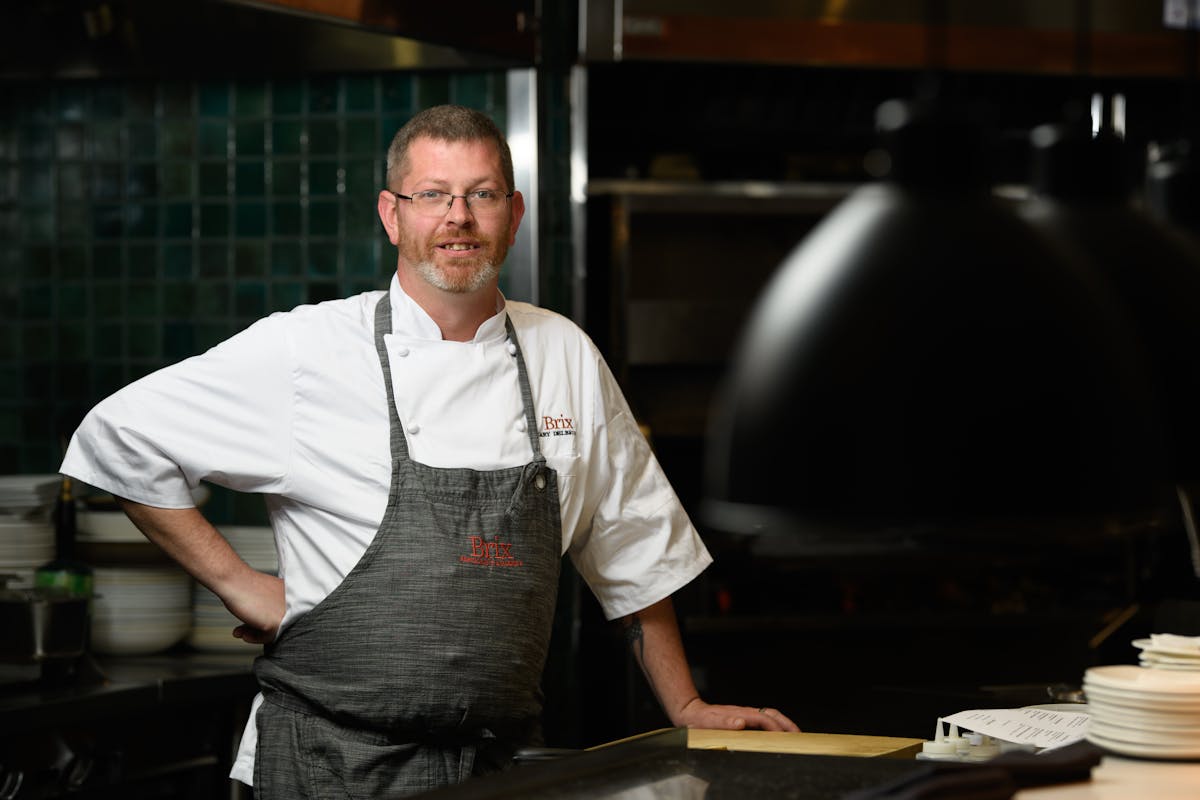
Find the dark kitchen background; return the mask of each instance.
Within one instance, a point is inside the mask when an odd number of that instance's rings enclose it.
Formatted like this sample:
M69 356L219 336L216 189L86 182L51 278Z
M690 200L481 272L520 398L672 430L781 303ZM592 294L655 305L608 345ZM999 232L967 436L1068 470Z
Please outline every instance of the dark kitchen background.
M409 116L427 105L453 101L485 110L511 133L534 212L501 287L512 297L539 303L579 320L605 353L683 502L698 518L707 420L714 395L754 301L796 243L855 188L874 179L877 107L935 82L942 96L977 107L988 121L988 169L997 190L1019 201L1030 183L1030 132L1087 110L1093 96L1124 101L1124 137L1138 157L1134 204L1144 205L1148 165L1195 141L1196 42L1185 3L1066 0L1031 2L672 2L489 2L414 10L411 3L317 1L169 3L38 0L0 12L0 473L55 473L67 438L91 405L134 378L212 346L267 313L385 286L395 261L373 211L388 141ZM685 641L700 690L709 700L781 707L806 730L925 737L936 717L986 702L1008 705L1043 701L1052 686L1070 690L1090 664L1136 662L1129 640L1166 623L1195 624L1196 581L1177 519L1140 520L1128 530L1072 530L1037 547L980 547L967 553L856 547L820 549L702 529L717 564L676 598ZM668 724L577 576L566 570L547 684L547 743L567 747L587 746ZM260 498L216 491L206 509L216 524L265 524ZM762 469L787 470L788 452L763 453Z

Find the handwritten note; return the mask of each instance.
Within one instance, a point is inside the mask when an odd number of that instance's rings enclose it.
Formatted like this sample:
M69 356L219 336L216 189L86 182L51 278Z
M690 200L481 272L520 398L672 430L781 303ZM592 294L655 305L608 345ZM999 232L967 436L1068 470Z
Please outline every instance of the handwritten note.
M1086 735L1090 717L1088 713L1034 708L1017 708L1013 709L988 709L963 711L943 718L944 722L956 725L962 729L986 735L1002 741L1048 749L1070 744L1081 739Z

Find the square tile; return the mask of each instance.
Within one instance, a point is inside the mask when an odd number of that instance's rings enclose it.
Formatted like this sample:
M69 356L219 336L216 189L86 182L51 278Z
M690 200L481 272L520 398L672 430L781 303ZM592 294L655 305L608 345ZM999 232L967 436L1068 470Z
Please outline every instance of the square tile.
M302 163L295 160L278 160L271 161L269 180L272 196L300 197L302 189Z
M302 247L298 242L278 242L272 242L270 256L270 273L274 276L300 276L304 273Z
M163 196L169 198L190 198L194 196L196 189L195 175L196 165L191 162L168 162L161 163L161 179L160 188Z
M307 231L311 236L330 237L335 237L339 234L340 212L338 200L323 201L311 200L307 210Z
M276 155L300 155L302 151L302 145L304 137L304 124L299 121L285 121L276 120L271 125L271 152Z
M230 176L228 162L221 161L217 162L201 163L198 168L199 182L199 192L201 196L210 197L217 197L229 195L230 189Z
M230 232L230 206L226 203L201 203L199 207L199 234L201 238L215 238L228 236Z
M324 242L310 242L308 246L307 271L309 276L316 278L323 278L338 276L338 263L339 249L336 243Z
M271 235L288 237L301 235L302 229L302 205L298 202L285 202L271 203Z
M231 259L228 246L224 243L212 243L202 242L197 249L197 277L203 279L227 279L231 273Z
M304 86L301 80L275 80L271 87L271 108L274 115L299 115L304 109Z
M343 80L344 111L349 112L374 112L377 108L377 79L373 76L347 76Z
M339 192L340 180L340 162L332 161L310 161L308 167L308 183L310 195L336 196Z
M240 117L257 117L266 116L268 109L267 98L269 89L264 81L238 81L233 88L235 100L234 105L234 113Z
M260 278L265 276L267 271L267 245L260 241L249 241L247 242L238 242L234 248L234 274L236 279L249 278Z
M198 126L197 133L197 153L202 157L227 158L230 154L230 124L224 121L201 121Z
M310 121L308 127L308 153L312 155L336 155L339 150L339 124L337 120L329 120L319 119Z
M221 117L229 115L231 103L230 98L230 87L225 81L203 81L197 88L198 112L201 117Z
M260 197L266 194L266 163L259 161L239 162L235 165L235 193L239 198L252 197Z
M235 146L235 155L240 158L264 155L266 151L267 131L267 124L261 120L235 122L234 126Z

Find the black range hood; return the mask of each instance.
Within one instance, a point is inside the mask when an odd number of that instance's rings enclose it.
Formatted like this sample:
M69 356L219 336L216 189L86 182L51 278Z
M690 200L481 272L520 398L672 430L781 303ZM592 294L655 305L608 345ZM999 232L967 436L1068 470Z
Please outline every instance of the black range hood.
M5 3L0 11L0 77L26 79L215 74L301 74L325 71L367 71L420 68L504 68L533 65L537 46L537 23L533 0L477 1L462 5L394 3L371 0L204 0L170 4L153 0L42 0L28 3Z
M1104 0L798 0L581 0L581 56L587 61L677 61L886 68L909 68L928 64L935 50L937 62L949 70L1034 74L1081 74L1116 76L1180 76L1195 68L1196 54L1184 29L1190 20L1173 18L1172 11L1187 4Z

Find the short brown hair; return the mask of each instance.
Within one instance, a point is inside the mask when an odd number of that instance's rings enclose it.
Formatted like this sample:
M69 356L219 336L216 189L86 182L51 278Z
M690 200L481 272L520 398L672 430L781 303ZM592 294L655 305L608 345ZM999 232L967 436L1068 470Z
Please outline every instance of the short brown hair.
M388 186L398 186L400 178L408 171L407 157L410 145L415 140L422 137L449 142L491 141L495 143L500 157L502 172L507 184L506 191L515 191L511 151L503 134L492 119L481 111L458 105L440 105L425 109L409 120L395 135L387 151L386 174Z

